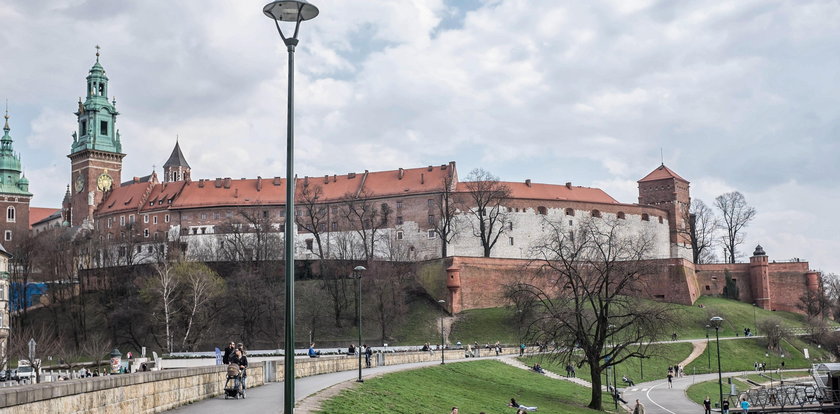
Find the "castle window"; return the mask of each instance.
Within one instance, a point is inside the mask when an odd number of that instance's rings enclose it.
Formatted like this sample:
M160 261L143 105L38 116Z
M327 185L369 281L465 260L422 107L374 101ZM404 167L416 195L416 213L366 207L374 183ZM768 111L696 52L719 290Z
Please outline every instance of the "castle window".
M192 233L193 235L197 235L198 231L198 229L196 228L192 228Z
M513 231L513 224L514 223L510 222L508 224L509 231Z
M268 218L269 216L269 212L266 210L265 209L262 213L263 218Z
M170 223L170 216L169 214L165 214L164 218L164 222L168 223L169 221Z
M153 253L153 246L149 245L147 248L147 253L149 254Z
M641 220L644 221L649 221L649 215L647 213L643 213L641 216Z
M153 224L158 224L158 218L157 216L153 216Z
M143 215L144 223L149 223L149 216L147 215Z
M705 285L705 290L708 291L710 290L710 286L709 285Z
M569 220L568 223L569 226L573 226L573 220Z
M173 171L172 174L172 181L178 181L179 179L178 173L177 171Z
M620 219L625 219L625 213L623 212L618 212L617 214L617 218Z
M435 230L428 230L428 238L430 239L434 239L436 234Z
M120 226L124 226L125 224L125 216L120 216Z
M87 120L83 120L82 119L81 124L80 136L88 134L87 133Z
M338 223L334 221L331 224L331 230L333 231L337 231L338 229Z
M404 236L404 235L403 231L398 231L396 234L397 241L398 240L403 240Z
M214 219L220 219L220 212L216 211L215 213L214 211Z
M573 209L571 208L566 208L565 210L565 214L568 216L574 216L575 214Z
M514 244L514 239L513 237L509 237L509 242L512 247Z
M206 234L206 227L201 227L201 234Z
M135 216L133 215L129 215L129 223L131 224L135 223Z
M592 217L596 217L600 218L601 217L601 213L600 211L596 209L591 211L591 215Z
M435 217L434 215L428 215L428 224L430 225L432 225L436 224Z
M401 201L397 201L396 204L396 208L397 210L401 210L403 207L403 202Z
M153 238L154 240L158 240L160 235L160 232L155 232L153 236Z
M108 122L106 121L101 121L100 124L100 134L103 135L108 135Z
M202 220L206 220L207 218L207 214L205 213L201 213L200 215L200 219Z
M12 239L12 231L10 230L6 230L5 233L5 238L4 236L5 241L11 241Z
M430 208L434 207L434 199L428 199L427 202L428 207Z
M663 222L663 218L664 217L660 216L658 218L659 223L662 224Z
M547 215L547 208L543 206L538 206L537 210L539 215Z
M151 235L150 234L149 229L144 229L144 237L147 238Z
M313 251L313 239L307 239L305 240L306 248L309 251Z
M15 222L15 207L13 206L9 206L7 209L7 222Z
M398 225L402 225L403 223L403 217L401 216L397 216L396 219L396 224Z

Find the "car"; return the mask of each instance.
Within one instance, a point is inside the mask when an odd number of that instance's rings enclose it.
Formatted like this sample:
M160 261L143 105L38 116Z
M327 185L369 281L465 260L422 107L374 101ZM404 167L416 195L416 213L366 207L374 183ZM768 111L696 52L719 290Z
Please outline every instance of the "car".
M6 381L8 379L10 372L9 370L0 370L0 382Z
M29 366L18 367L16 375L18 382L26 380L30 382L34 382L35 378L35 372L33 368Z

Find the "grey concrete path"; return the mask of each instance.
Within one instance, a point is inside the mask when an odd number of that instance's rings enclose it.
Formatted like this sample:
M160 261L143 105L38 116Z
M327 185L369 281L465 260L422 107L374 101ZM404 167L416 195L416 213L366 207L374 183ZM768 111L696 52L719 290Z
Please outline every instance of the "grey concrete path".
M639 384L625 389L623 397L631 408L635 406L635 400L639 399L645 406L647 414L673 414L700 413L704 410L702 406L690 400L686 395L686 389L696 383L713 380L717 380L718 376L715 372L714 374L691 375L673 379L673 388L668 387L667 379L660 380ZM723 373L724 378L744 375L742 372ZM728 394L728 384L724 383L724 394ZM718 397L712 397L713 401L717 401Z

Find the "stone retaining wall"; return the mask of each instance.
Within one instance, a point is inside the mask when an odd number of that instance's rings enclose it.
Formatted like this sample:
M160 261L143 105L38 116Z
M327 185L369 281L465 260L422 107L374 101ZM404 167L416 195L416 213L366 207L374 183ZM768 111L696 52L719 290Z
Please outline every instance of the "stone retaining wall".
M0 412L7 414L56 413L112 414L135 413L155 413L165 411L192 402L214 397L223 393L226 366L209 366L87 378L0 389ZM296 360L295 369L296 377L302 377L358 369L357 357L340 357L328 357ZM374 368L382 360L386 366L413 363L435 361L440 359L440 352L429 352L386 353L380 358L375 354L371 361ZM266 381L266 368L273 368L276 381L283 381L283 360L251 363L248 372L248 387L263 385ZM461 360L465 358L464 350L447 350L444 355L447 361ZM517 348L505 348L502 353L508 355L518 353ZM496 355L493 351L481 349L481 356Z

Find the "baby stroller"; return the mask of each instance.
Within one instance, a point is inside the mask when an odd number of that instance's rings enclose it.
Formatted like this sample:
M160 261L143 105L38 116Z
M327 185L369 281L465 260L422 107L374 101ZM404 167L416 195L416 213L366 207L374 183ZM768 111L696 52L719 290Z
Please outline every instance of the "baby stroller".
M241 370L238 365L233 363L228 365L226 376L226 381L224 387L224 395L225 399L232 398L236 399L241 398L245 399L246 395L242 386L244 370Z

